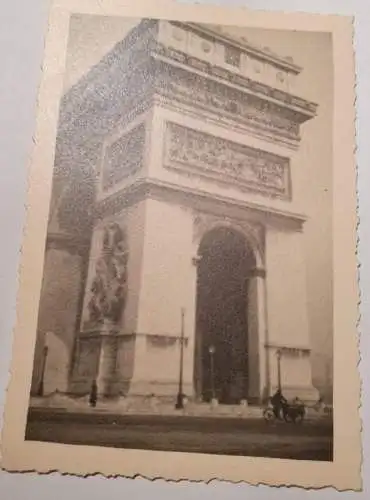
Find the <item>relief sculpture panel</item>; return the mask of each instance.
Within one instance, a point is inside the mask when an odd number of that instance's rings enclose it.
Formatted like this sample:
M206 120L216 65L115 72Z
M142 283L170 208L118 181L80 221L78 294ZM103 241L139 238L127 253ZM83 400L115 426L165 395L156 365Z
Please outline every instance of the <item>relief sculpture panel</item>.
M103 163L102 188L105 190L109 189L127 177L137 172L142 167L143 154L145 143L145 128L144 124L140 124L132 130L122 136L106 148Z
M165 167L204 176L219 181L234 184L240 188L255 191L268 196L284 198L290 198L290 170L289 159L214 136L172 123L167 123L165 151Z
M91 296L88 305L88 319L87 324L91 327L102 324L106 321L116 324L120 321L125 306L127 293L127 270L128 256L126 236L122 228L116 223L112 223L105 228L103 238L103 246L101 254L96 263L95 274L90 290Z

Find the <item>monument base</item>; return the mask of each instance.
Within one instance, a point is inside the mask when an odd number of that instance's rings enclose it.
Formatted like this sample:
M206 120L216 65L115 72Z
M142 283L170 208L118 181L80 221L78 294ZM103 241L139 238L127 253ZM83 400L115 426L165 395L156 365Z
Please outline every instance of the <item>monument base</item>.
M282 392L283 396L289 401L291 401L297 398L303 402L307 404L314 404L319 400L320 396L319 391L313 386L297 386L291 385L293 386L282 386ZM277 386L271 388L271 396L277 391Z
M169 382L161 381L138 381L132 380L129 387L127 394L129 396L152 396L160 398L176 397L179 391L179 383L175 381L167 381ZM183 385L182 394L188 398L188 399L192 399L194 394L193 385L190 383L184 383Z

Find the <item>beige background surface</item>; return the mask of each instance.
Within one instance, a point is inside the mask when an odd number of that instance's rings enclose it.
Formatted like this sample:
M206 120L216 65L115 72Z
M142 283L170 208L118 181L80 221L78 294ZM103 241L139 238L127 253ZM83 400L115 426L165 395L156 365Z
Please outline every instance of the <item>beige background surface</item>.
M341 241L342 245L341 247L341 251L345 251L346 249L346 245L350 245L347 247L347 251L352 249L353 251L353 239L349 238L348 239L348 234L353 234L354 220L349 211L349 219L348 216L348 211L345 210L345 207L343 207L343 202L342 205L338 211L338 215L340 216L340 224L342 225L346 220L347 218L349 225L346 227L342 226L342 232L344 232L346 236L346 242L345 240ZM350 125L350 129L345 130L347 131L342 130L343 135L339 138L343 141L346 137L347 141L346 141L348 145L348 137L351 137L352 133L351 128L352 130L352 120L348 119L351 115L351 110L349 109L345 109L347 110L343 110L343 115L339 116L336 117L338 121L336 123L340 124L340 127L344 126L349 123ZM355 359L356 355L356 349L354 349L354 345L352 342L352 348L350 345L350 349L345 351L344 353L342 341L346 342L346 338L340 338L338 344L342 346L341 354L339 357L339 361L337 362L342 362L346 359L347 360L352 357L353 361ZM352 180L348 178L348 176L340 178L340 185L339 187L343 188L343 186L351 187L351 182L353 188L353 178ZM343 51L345 52L341 51L340 55L342 67L343 67L343 60L345 63L347 57L351 56L347 53L346 55L346 50ZM352 267L349 271L349 277L352 278L349 283L352 283L352 290L350 290L350 292L354 292L355 291L353 287L354 282L353 279L353 274L354 268L352 265ZM342 386L342 398L344 392L349 398L353 397L353 392L355 393L355 398L356 396L356 390L352 392L351 390L352 394L347 393L347 391L346 387ZM35 186L36 190L33 195L41 194L41 195L43 194L43 190L42 186L38 185ZM42 172L39 167L38 174L42 176L37 179L42 180L47 180L47 178L43 176L46 174ZM352 327L351 326L351 321L353 321L353 310L351 315L347 316L347 322L349 319L350 323L346 324L349 325L351 331ZM32 226L32 229L36 230L37 228L36 235L38 231L41 231L46 228L41 226L41 228L36 226ZM341 267L342 273L339 279L342 277L345 278L345 272L347 269L343 270L343 262L342 260L342 265ZM45 138L49 141L52 136L53 131L48 130L48 137ZM341 77L341 81L346 80L346 73L345 71L340 75ZM36 252L37 253L33 254L32 253L27 256L27 258L32 256L35 257L38 255L38 259L40 257L39 256L36 248ZM26 309L26 313L31 311L32 316L32 312L30 306L28 305ZM56 110L51 108L47 108L49 109L49 115L54 113L52 112ZM48 460L51 461L53 457L51 453L48 456ZM25 362L25 368L27 371L28 363L29 365L28 359L26 364ZM348 378L348 374L347 374L346 378L347 382L351 377L350 373ZM351 159L350 154L347 158L347 159L351 164ZM23 394L23 397L25 393L23 390L21 394L18 391L18 396L22 394ZM58 77L58 71L56 71L56 76L55 78L57 81ZM356 376L354 376L353 380L356 386ZM58 450L54 450L56 455L52 454L55 456L58 455ZM36 269L40 262L36 260ZM93 458L93 453L90 454L90 459ZM289 482L290 481L283 480L283 483ZM13 381L15 378L16 372L14 372L14 374ZM71 462L70 467L74 466ZM35 197L35 201L37 199L40 201L39 199ZM41 196L41 199L46 199ZM44 118L47 118L48 116L44 116ZM343 420L342 422L342 426L344 424ZM345 478L343 479L348 479L348 476ZM338 480L344 478L337 478ZM55 63L55 60L51 62ZM35 223L35 220L33 220L33 223ZM339 298L345 298L343 296ZM39 452L42 452L41 448ZM344 471L348 473L348 470ZM306 480L308 479L306 474ZM81 455L79 458L82 459ZM268 462L271 463L270 459ZM343 155L341 155L344 160ZM346 66L344 63L344 67ZM339 179L338 177L338 181L339 183ZM348 183L347 181L349 181L349 185ZM39 189L38 193L37 189ZM343 431L344 427L342 427ZM15 452L15 448L13 451ZM339 423L338 426L340 427ZM320 467L323 469L325 468ZM53 88L55 88L54 85ZM350 450L350 448L347 449ZM15 456L14 453L13 456ZM174 461L177 462L177 460ZM58 68L53 68L56 69ZM50 95L49 98L51 97ZM347 153L348 155L348 150ZM339 232L338 235L339 237ZM346 325L341 325L344 326ZM339 376L339 371L338 374ZM13 386L14 388L14 383ZM344 411L344 406L343 409Z

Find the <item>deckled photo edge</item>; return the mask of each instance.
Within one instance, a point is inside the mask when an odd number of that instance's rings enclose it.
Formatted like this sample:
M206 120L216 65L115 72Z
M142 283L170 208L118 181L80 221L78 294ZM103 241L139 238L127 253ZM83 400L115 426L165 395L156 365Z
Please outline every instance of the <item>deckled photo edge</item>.
M23 441L23 433L26 417L34 341L35 335L30 325L36 325L38 295L41 284L43 257L43 249L51 188L51 168L54 151L58 104L62 78L63 64L53 54L64 54L68 34L67 26L68 12L60 8L65 2L58 2L51 12L49 31L45 51L45 68L39 95L39 109L37 114L38 132L30 173L27 222L25 229L19 279L20 283L17 302L17 324L14 335L13 359L10 372L11 376L8 391L3 429L3 439L5 454L3 461L5 469L46 471L55 470L82 475L99 472L106 475L140 475L152 478L159 475L152 472L151 460L170 455L157 452L146 452L107 450L40 443L27 443ZM339 478L337 464L293 463L281 460L222 457L203 457L173 453L175 467L164 467L162 478L172 480L183 479L208 480L217 478L234 481L244 480L252 484L291 485L318 488L331 485L340 489L360 489L360 477L353 468L354 461L345 465L354 471L352 477L347 474ZM349 410L358 423L353 426L358 445L361 448L360 421L357 409L360 405L359 377L356 368L359 357L357 341L352 340L351 372L353 384L346 392L351 401ZM308 15L306 30L315 31L315 24L322 30L328 21L328 31L336 32L334 26L341 25L334 38L334 48L340 45L339 39L345 31L343 17L339 24L336 16L322 16ZM244 24L236 9L202 6L200 10L205 19L214 21L216 10L223 14L222 24ZM288 18L296 16L303 28L306 18L304 14L266 14L268 21L263 25L264 13L260 12L256 14L256 24L264 28L280 28ZM138 6L134 7L117 8L118 14L127 17L156 17L144 15L146 6L154 14L157 8L144 2ZM197 6L174 6L171 18L182 18L183 12L198 20ZM353 148L346 147L348 161L355 165L353 154L355 148L354 124L348 123L348 131L353 139ZM68 2L71 13L89 11L86 2ZM348 374L342 378L339 362L335 361L336 388L348 380ZM351 297L348 291L348 299L356 309L356 322L358 317L357 309L358 291L356 278ZM126 456L133 465L133 469L126 474L116 462ZM348 105L347 109L354 121L354 114L349 107L349 75L342 72L348 84L342 95ZM252 25L255 13L241 9L247 25ZM180 464L184 465L184 460L193 462L188 473L179 475ZM91 2L91 13L105 14L100 1L95 6ZM350 193L346 193L351 212L355 213L355 193L350 201ZM342 163L339 148L335 153L335 167ZM356 221L353 217L348 227L355 237ZM270 469L269 478L261 471L263 464L268 464ZM334 388L335 404L340 406L341 396ZM353 280L354 267L353 263L346 276ZM79 457L72 466L70 455L72 449L74 455ZM249 477L245 477L244 467L247 463L250 468ZM347 253L349 259L354 247L353 241ZM226 463L231 463L237 473L232 473ZM212 469L213 461L218 474L207 472ZM115 2L111 2L108 11L115 10ZM230 12L230 23L226 22L225 14ZM312 481L313 470L317 475L318 481ZM336 418L345 423L345 418L336 414ZM168 5L166 1L163 10L163 18ZM338 172L345 170L337 167L334 183ZM98 455L107 457L105 461L100 460ZM336 89L338 84L336 75L334 82ZM334 228L334 239L339 236ZM343 211L343 216L349 217L347 211ZM352 322L349 329L355 332ZM347 40L343 47L349 49ZM41 155L42 163L36 164ZM350 74L352 86L355 81ZM47 148L39 151L47 143ZM189 464L181 468L187 470ZM345 356L348 362L348 350ZM53 62L56 66L53 73ZM67 462L69 470L65 470Z

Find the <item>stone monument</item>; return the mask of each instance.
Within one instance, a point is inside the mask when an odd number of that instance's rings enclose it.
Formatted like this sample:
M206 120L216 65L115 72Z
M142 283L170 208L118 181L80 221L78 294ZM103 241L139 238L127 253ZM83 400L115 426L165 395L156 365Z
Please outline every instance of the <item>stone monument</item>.
M183 389L189 399L211 400L213 390L220 403L262 402L281 384L285 395L313 401L319 396L312 384L303 239L305 217L300 202L303 176L295 155L300 144L300 125L316 116L317 105L295 95L295 79L302 69L289 60L230 35L218 27L166 21L143 20L62 98L56 151L54 181L45 260L45 272L40 307L33 387L38 385L37 359L42 355L43 332L51 330L63 338L69 355L59 372L58 390L86 395L95 379L101 396L136 395L176 396L179 378L181 314L184 310Z

